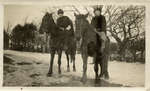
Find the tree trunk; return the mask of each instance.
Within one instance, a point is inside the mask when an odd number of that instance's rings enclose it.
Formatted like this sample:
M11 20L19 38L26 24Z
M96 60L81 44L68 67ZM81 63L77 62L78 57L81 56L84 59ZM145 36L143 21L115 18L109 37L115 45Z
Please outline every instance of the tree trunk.
M133 62L136 62L136 51L131 51L131 52L133 56Z
M119 48L118 53L120 56L119 60L122 61L126 60L125 59L125 47L124 46L126 45L119 44Z
M120 61L125 61L125 52L123 51L121 51L120 56Z
M140 58L142 62L145 62L145 58L144 51L141 51L141 57Z

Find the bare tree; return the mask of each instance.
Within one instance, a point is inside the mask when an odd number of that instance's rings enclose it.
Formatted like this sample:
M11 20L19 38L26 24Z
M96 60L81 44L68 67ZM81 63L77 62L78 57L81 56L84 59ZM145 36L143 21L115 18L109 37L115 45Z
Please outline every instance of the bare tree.
M118 51L120 55L121 53L121 58L124 58L125 54L124 52L127 47L128 42L133 39L136 39L139 35L143 28L140 28L144 26L143 25L145 17L145 7L141 6L132 6L124 7L118 6L120 7L112 6L108 6L107 5L105 14L107 21L107 28L109 32L110 32L112 37L116 40L119 46L119 50Z

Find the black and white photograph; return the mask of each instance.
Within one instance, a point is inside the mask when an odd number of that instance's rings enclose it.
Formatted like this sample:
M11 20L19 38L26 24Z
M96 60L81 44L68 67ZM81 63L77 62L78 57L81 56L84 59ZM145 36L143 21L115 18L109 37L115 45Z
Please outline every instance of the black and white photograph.
M98 4L92 5L38 5L30 5L8 4L4 6L3 43L3 87L145 87L145 34L146 9L145 5L103 5Z

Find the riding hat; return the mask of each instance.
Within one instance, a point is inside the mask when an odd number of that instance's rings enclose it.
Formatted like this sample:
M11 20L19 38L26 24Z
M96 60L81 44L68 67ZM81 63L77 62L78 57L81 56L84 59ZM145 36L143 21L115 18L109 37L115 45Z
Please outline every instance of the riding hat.
M64 11L61 9L59 9L57 13L60 14L64 14Z
M103 8L95 8L94 10L94 14L96 11L100 11L101 13L102 9Z

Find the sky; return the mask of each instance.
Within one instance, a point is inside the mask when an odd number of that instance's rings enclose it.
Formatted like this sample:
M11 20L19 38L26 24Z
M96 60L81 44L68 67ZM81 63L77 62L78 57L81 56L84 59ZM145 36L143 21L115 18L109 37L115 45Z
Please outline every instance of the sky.
M40 26L41 20L42 22L42 17L44 16L46 11L53 12L54 12L54 16L53 14L54 20L57 18L57 10L59 9L63 9L65 13L63 13L67 16L73 21L75 20L74 13L75 12L71 11L75 9L70 6L57 6L51 5L53 6L47 5L5 5L4 8L4 25L5 29L8 25L9 24L11 26L10 31L7 32L11 33L11 31L14 27L15 25L19 24L24 25L25 22L31 23L32 22L37 25ZM79 13L86 14L87 12L85 8L84 8L85 6L81 5L83 6L77 5L79 6L74 6L81 12ZM88 9L88 11L93 12L93 8L88 6L86 6ZM115 42L116 41L112 38L111 37L111 41ZM103 8L102 15L105 10L104 6Z
M15 25L20 24L24 24L26 20L26 22L32 22L36 24L39 24L41 22L42 18L44 15L46 11L51 11L56 13L54 15L54 18L56 18L55 16L57 16L56 14L57 10L61 8L62 9L65 11L65 15L67 16L74 21L74 12L70 11L70 10L74 9L68 6L56 6L40 5L42 6L36 5L5 5L4 10L4 26L5 28L9 25L7 24L10 24L12 29ZM80 6L77 6L77 7L81 13L85 14L86 13L87 13L85 9L81 9L84 7Z
M32 22L32 21L36 23L41 21L42 17L44 14L43 10L47 8L47 6L38 6L34 5L36 6L31 5L33 6L29 5L6 5L4 8L4 25L5 23L4 27L7 27L8 23L11 25L11 29L12 28L17 24L24 24L26 19L26 22Z

